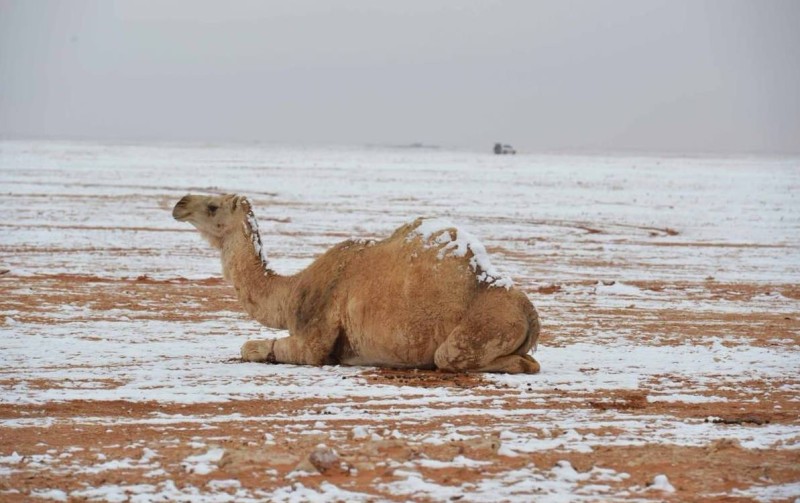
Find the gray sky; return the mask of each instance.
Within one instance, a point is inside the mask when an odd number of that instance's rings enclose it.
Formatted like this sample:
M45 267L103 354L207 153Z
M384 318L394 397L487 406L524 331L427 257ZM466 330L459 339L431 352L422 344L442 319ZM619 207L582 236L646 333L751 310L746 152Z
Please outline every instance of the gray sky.
M173 1L0 0L0 135L79 138L401 144L418 141L460 147L488 149L494 141L505 141L527 151L643 150L647 151L800 153L800 0L789 0L451 1Z

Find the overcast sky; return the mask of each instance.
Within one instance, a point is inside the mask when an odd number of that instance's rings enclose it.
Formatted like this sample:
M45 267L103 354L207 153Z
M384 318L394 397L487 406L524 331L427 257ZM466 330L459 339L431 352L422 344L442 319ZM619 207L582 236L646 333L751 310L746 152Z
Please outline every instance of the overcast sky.
M445 1L204 1L139 1L0 0L0 135L81 138L371 144L429 143L487 150L496 140L511 143L524 151L643 151L800 153L800 1L796 0Z

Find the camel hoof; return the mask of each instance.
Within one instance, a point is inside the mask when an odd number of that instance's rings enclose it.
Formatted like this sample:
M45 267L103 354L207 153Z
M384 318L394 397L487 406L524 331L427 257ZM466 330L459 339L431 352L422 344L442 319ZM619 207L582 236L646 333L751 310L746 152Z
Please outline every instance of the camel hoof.
M249 340L241 347L241 356L244 361L251 362L265 362L270 361L274 344L274 340Z
M522 373L534 374L540 372L540 364L529 354L522 355L524 359L523 366L525 368Z

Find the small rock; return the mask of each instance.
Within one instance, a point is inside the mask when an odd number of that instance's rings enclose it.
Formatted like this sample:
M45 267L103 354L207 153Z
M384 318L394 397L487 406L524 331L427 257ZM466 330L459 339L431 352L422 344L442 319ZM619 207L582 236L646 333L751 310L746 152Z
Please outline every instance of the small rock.
M305 472L311 474L319 472L314 465L310 461L308 458L304 458L292 471L293 474L299 472Z
M331 448L321 444L314 449L309 455L308 460L322 473L323 473L330 469L339 465L340 463L340 459L337 453Z
M483 458L489 456L496 455L501 446L501 441L498 435L490 435L492 436L474 438L463 440L458 442L459 454L474 458Z
M717 439L713 441L706 447L706 451L710 453L714 453L720 451L734 449L741 449L741 445L738 439L730 438L723 438L721 439Z
M345 462L344 464L336 451L323 444L321 444L316 447L295 467L294 471L317 472L323 474L336 471L347 472L349 468Z
M541 294L552 294L561 291L562 288L561 285L556 284L552 284L550 285L542 286L537 289L537 292Z
M217 464L219 468L223 468L230 472L245 471L268 466L285 465L290 465L298 462L298 457L288 453L266 448L241 448L237 449L226 449Z
M376 466L374 463L367 461L360 461L362 462L357 462L353 464L353 468L359 471L367 472L376 470Z

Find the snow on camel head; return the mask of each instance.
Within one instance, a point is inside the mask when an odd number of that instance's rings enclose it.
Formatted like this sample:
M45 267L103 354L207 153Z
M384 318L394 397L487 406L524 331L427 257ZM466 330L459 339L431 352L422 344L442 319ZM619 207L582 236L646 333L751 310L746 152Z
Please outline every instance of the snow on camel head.
M255 216L247 199L237 195L206 196L186 195L173 207L173 218L193 224L221 255L224 277L234 285L238 299L249 314L268 327L290 330L289 338L247 341L240 352L245 361L318 365L328 364L369 365L398 368L440 369L459 372L538 373L540 364L529 354L539 338L539 317L530 300L491 264L486 248L472 235L445 219L418 219L395 230L391 236L382 240L349 240L333 246L302 271L288 277L268 268Z

